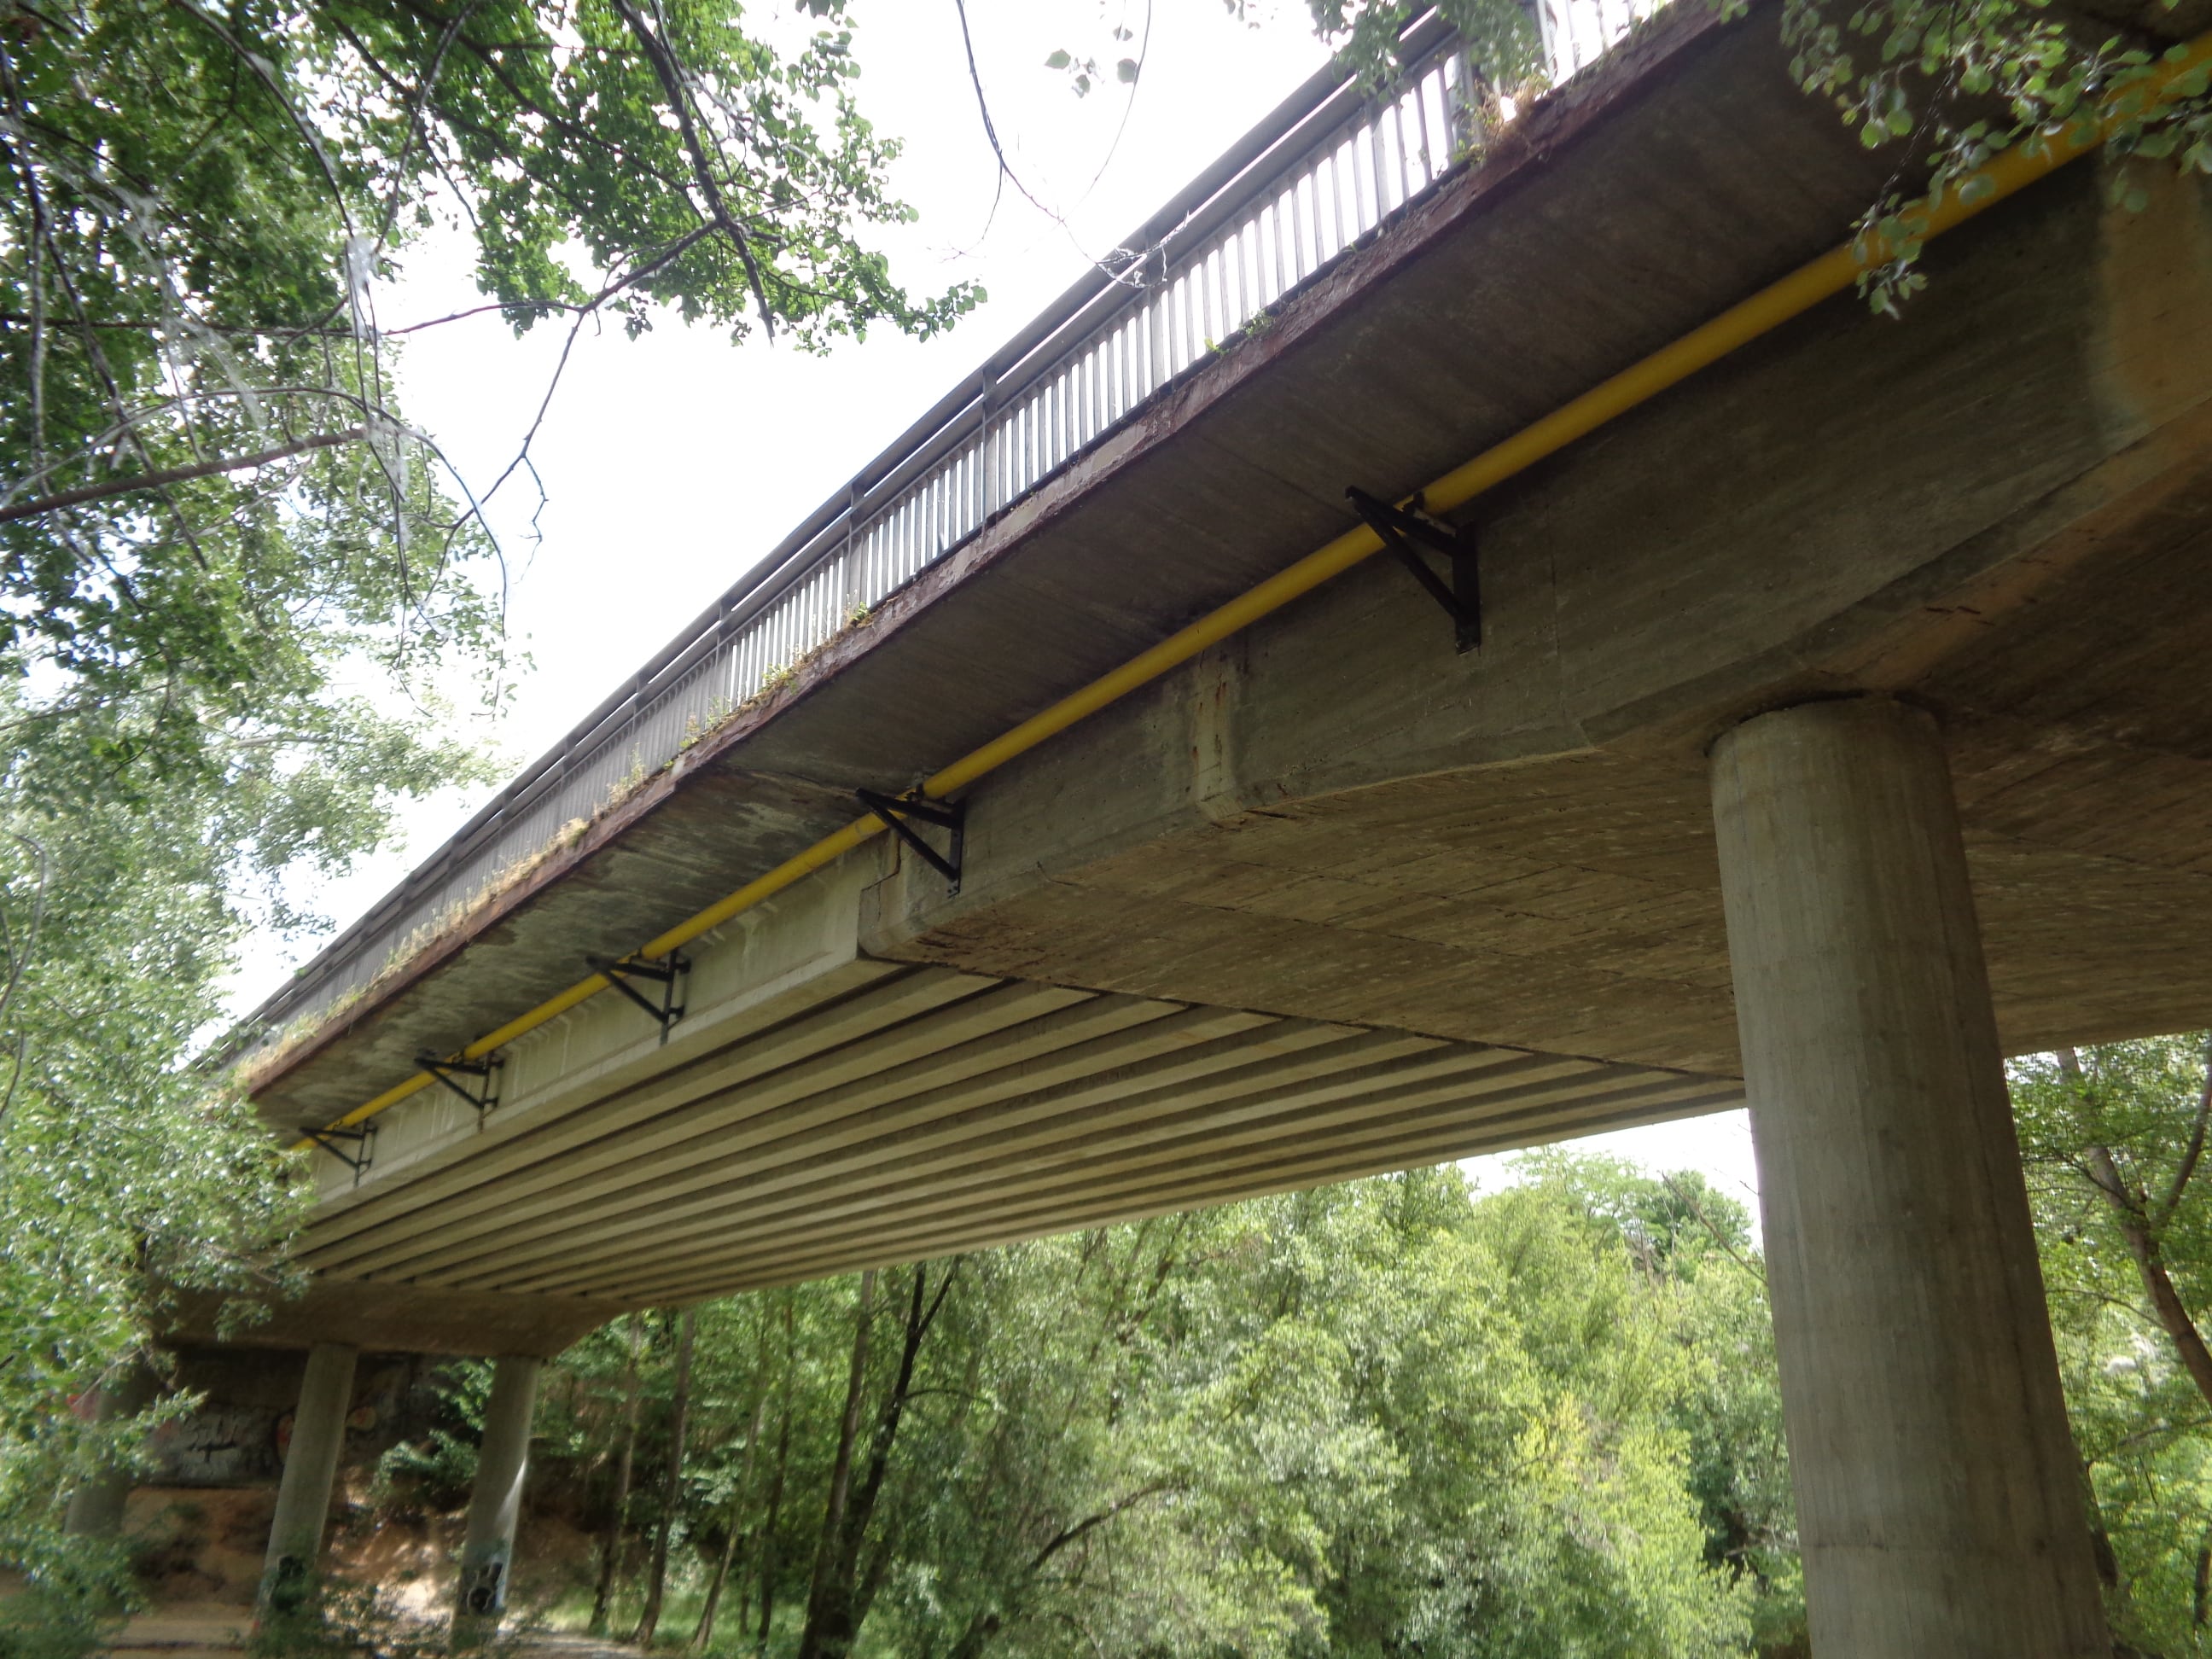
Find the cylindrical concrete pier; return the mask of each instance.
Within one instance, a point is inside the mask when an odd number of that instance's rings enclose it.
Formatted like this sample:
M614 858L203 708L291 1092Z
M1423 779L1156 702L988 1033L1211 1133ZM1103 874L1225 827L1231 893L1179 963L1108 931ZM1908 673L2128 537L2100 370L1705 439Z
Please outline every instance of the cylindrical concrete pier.
M2108 1659L2111 1650L2077 1481L1954 800L1939 735L1929 716L1883 698L1807 704L1754 718L1723 738L1714 753L1715 807L1729 942L1760 1181L1766 1252L1814 1649L1824 1659Z
M310 1590L319 1571L322 1543L350 1403L357 1350L349 1345L317 1342L309 1352L281 1481L258 1603L263 1611L289 1611Z
M507 1357L497 1360L465 1525L453 1626L456 1642L485 1639L495 1630L505 1604L525 1478L540 1362L532 1357Z
M65 1510L64 1530L72 1535L112 1539L120 1534L128 1497L136 1482L134 1472L126 1465L114 1464L72 1491ZM150 1368L142 1361L131 1360L122 1365L98 1390L92 1410L94 1422L107 1424L134 1417L153 1400L158 1382Z

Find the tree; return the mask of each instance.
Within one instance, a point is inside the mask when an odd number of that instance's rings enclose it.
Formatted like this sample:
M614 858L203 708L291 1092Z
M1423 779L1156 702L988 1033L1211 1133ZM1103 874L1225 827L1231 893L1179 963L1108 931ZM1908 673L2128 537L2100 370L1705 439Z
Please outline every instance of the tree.
M696 1331L696 1310L687 1309L678 1317L666 1461L658 1522L654 1533L643 1607L631 1640L641 1646L649 1646L657 1631L665 1590L671 1540L684 1492L684 1463L691 1397L692 1364Z
M1755 1344L1702 1357L1692 1337L1760 1311L1755 1253L1719 1194L1697 1196L1741 1261L1688 1222L1657 1252L1646 1216L1683 1212L1668 1186L1580 1160L1551 1160L1522 1188L1477 1200L1451 1168L1103 1230L702 1306L693 1380L699 1462L677 1522L708 1584L748 1560L764 1604L804 1602L804 1619L768 1620L739 1639L778 1654L890 1651L948 1659L1066 1659L1092 1653L1301 1655L1697 1655L1741 1650L1757 1618L1786 1652L1793 1614L1788 1522L1766 1503L1777 1439L1770 1358Z
M2081 1457L2114 1629L2141 1650L2169 1654L2203 1651L2212 1627L2212 1390L2208 1390L2202 1320L2212 1300L2212 1224L2197 1190L2212 1090L2205 1037L2191 1035L2063 1050L2014 1062L2013 1091L2070 1414Z
M128 1593L112 1552L64 1541L57 1529L66 1493L100 1465L128 1462L171 1401L137 1419L98 1424L81 1410L91 1390L144 1358L169 1291L181 1288L264 1297L289 1284L281 1248L295 1212L283 1158L235 1093L179 1063L221 1013L221 978L242 921L240 896L279 868L347 856L371 832L378 790L424 777L435 759L404 741L387 744L373 714L362 710L359 753L330 757L233 743L220 772L195 768L137 774L125 790L99 751L43 741L19 750L6 767L0 801L0 1553L60 1600L83 1608ZM0 683L0 719L23 708L17 689Z
M376 315L377 286L414 235L444 223L474 237L479 285L515 327L612 314L639 332L665 307L742 336L755 326L811 347L878 322L925 334L955 317L973 295L910 301L857 233L905 212L884 192L884 167L893 153L854 107L842 0L806 0L821 27L793 55L781 57L712 0L317 0L204 9L191 0L12 0L0 30L0 106L8 118L0 199L10 252L0 264L0 361L21 395L0 413L0 473L16 481L0 501L0 652L49 666L70 691L136 714L112 734L125 753L191 756L216 716L318 684L301 632L374 623L369 651L395 663L480 639L491 621L483 596L453 565L489 550L473 501L456 514L431 484L440 453L407 424L391 396L398 329ZM173 694L158 706L131 708L125 694L154 684Z
M0 0L0 1217L10 1231L0 1316L22 1362L0 1369L1 1547L58 1593L91 1577L54 1529L62 1495L93 1462L128 1455L149 1421L99 1425L68 1407L149 1341L166 1286L265 1293L279 1285L292 1172L220 1080L194 1065L244 928L303 929L287 877L339 869L380 838L394 799L483 774L439 700L465 664L492 695L501 651L499 584L481 499L504 482L458 479L393 396L399 343L426 349L437 320L380 317L380 290L413 240L441 226L472 237L487 305L518 328L613 318L635 333L669 312L741 335L771 331L806 349L878 325L922 334L951 321L975 295L908 299L862 239L868 225L904 216L884 186L892 149L858 112L841 0L807 0L808 33L781 52L708 0ZM508 472L529 477L527 434Z
M623 1370L622 1387L623 1407L619 1448L616 1459L607 1517L602 1537L600 1562L587 1628L592 1634L603 1635L608 1631L611 1600L622 1559L624 1526L628 1517L639 1423L640 1395L638 1369L644 1332L638 1315L632 1314L625 1322L629 1330L627 1362Z

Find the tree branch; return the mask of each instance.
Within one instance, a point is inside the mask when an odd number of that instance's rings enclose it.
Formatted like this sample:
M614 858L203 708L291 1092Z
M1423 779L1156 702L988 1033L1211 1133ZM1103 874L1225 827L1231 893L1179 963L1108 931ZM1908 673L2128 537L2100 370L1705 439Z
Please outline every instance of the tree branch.
M1031 1575L1041 1570L1058 1553L1144 1499L1173 1489L1176 1483L1164 1479L1141 1486L1059 1533L1036 1553L1028 1566Z
M1744 1257L1735 1245L1711 1219L1696 1197L1677 1182L1673 1175L1662 1173L1658 1178L1679 1200L1685 1204L1709 1236L1737 1266L1765 1285L1767 1278L1763 1270Z
M744 232L728 209L698 132L689 91L674 57L628 0L612 0L615 9L643 49L672 106L696 179L707 203L707 216L725 233L742 262L760 313L765 336L773 340L775 326L762 273Z
M334 433L316 434L244 456L208 460L103 483L82 486L0 509L0 524L14 522L74 506L202 477L264 465L297 454L362 441L367 435L364 428L354 428Z
M2205 1081L2200 1089L2191 1130L2182 1159L2154 1212L2153 1220L2160 1226L2171 1219L2203 1155L2206 1142L2209 1120L2212 1120L2212 1036L2207 1039Z

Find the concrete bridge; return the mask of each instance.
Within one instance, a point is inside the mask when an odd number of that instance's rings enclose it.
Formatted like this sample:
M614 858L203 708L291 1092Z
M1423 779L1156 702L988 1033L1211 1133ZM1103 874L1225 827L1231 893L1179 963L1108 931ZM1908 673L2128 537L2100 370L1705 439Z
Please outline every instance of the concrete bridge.
M2005 1091L2001 1054L2212 1021L2212 199L2146 165L2147 211L2107 207L2108 159L2002 161L1989 195L1946 209L1904 320L1871 316L1839 240L1894 167L1790 84L1771 5L1729 25L1694 5L1667 13L1510 125L1491 124L1448 39L1417 38L1418 75L1394 100L1312 87L1141 233L1118 280L1085 286L992 361L264 1011L246 1073L272 1127L314 1140L319 1200L300 1249L316 1284L254 1340L312 1350L271 1563L314 1559L353 1355L363 1347L501 1356L465 1576L464 1607L499 1604L537 1361L614 1314L1751 1102L1815 1649L1825 1656L2107 1653ZM2187 5L2101 21L2175 39L2205 22Z

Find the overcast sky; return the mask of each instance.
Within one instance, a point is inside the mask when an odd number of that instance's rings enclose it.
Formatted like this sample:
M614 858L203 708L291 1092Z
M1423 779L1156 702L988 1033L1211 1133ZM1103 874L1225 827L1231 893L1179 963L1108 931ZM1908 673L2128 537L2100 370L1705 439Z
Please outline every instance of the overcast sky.
M1326 60L1304 25L1304 0L1260 0L1256 28L1205 0L967 0L980 69L999 134L1029 191L1055 210L1051 217L999 183L963 58L952 0L853 0L861 104L878 128L905 142L895 182L919 218L878 238L909 292L978 281L990 299L945 337L920 344L885 332L817 357L667 321L636 342L614 330L580 339L532 452L547 497L510 482L490 514L509 558L509 630L530 660L494 742L514 769L547 748L935 400ZM544 394L561 341L552 326L517 343L495 317L440 328L415 343L402 362L403 406L479 487L506 465ZM302 895L343 924L370 904L463 822L489 787L419 803L404 814L404 835L347 878ZM1697 1167L1748 1200L1753 1169L1741 1113L1587 1142L1660 1167ZM386 326L445 313L476 302L462 245L436 240L410 252L403 278L378 304ZM1043 60L1058 47L1108 57L1115 24L1129 28L1146 64L1134 92L1113 83L1079 100ZM240 975L239 1007L252 1007L312 948L260 940ZM790 27L791 0L749 9L749 22L770 31Z

